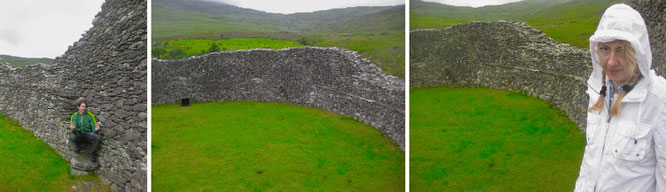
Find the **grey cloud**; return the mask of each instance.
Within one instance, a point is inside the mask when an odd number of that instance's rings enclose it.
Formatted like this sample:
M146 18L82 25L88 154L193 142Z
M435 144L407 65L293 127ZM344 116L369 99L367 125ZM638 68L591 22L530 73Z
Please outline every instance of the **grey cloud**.
M4 30L0 31L0 40L2 40L14 46L18 46L21 44L22 40L22 39L17 31L10 29L2 29Z

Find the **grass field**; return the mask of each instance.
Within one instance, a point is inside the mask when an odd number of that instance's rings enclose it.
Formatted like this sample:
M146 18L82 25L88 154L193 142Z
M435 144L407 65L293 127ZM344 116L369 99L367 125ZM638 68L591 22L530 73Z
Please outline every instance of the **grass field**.
M411 88L410 95L410 180L411 191L572 191L578 174L584 148L584 135L578 130L576 125L561 112L542 100L519 93L483 88L458 88L441 87L437 88Z
M112 191L108 186L103 186L99 178L96 176L73 177L69 172L69 165L66 160L46 144L32 135L30 132L22 128L15 122L11 121L0 114L0 154L3 156L0 159L0 191L67 191L72 189L71 187L79 182L93 182L97 186L103 187L102 191Z
M245 102L196 103L189 107L181 107L177 105L158 105L152 107L152 188L156 191L209 191L213 190L230 191L404 191L404 153L394 144L377 130L349 117L337 115L320 109L294 106L285 104L243 101Z
M405 36L404 32L386 32L388 33L372 34L364 36L357 35L355 36L327 36L316 42L313 46L334 47L341 47L359 52L361 55L370 60L387 73L404 79L405 65L405 57L404 59L405 46L404 41L396 41L396 39L400 39L404 40Z
M270 26L255 23L239 21L226 17L196 12L182 10L160 5L161 1L157 1L152 4L153 10L151 17L153 21L151 37L156 38L192 34L204 34L222 31L251 32L273 32L284 31L288 29Z
M266 38L233 38L229 39L221 39L217 40L207 39L185 39L165 41L152 47L152 56L163 59L180 59L195 55L202 55L213 51L223 51L262 48L279 49L293 47L302 47L304 46L294 42L274 39Z

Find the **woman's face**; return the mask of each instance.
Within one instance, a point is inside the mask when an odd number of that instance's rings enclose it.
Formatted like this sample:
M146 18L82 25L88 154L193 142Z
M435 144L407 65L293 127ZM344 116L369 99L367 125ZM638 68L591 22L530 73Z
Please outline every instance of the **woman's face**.
M616 41L601 43L598 44L599 60L600 58L601 65L604 71L608 77L615 85L619 85L627 83L631 78L633 73L626 58L625 50L623 50L623 45L625 41L620 40L616 40Z

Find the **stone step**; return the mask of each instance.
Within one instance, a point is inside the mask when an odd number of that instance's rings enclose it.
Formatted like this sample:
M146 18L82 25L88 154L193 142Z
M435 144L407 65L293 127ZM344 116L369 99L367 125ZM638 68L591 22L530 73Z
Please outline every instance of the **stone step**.
M74 176L83 176L88 175L93 171L97 170L99 168L99 164L96 162L92 162L90 159L89 155L84 153L80 154L73 153L69 161L70 163L70 173Z
M65 156L69 157L68 161L70 164L70 173L74 176L84 176L88 175L99 168L99 163L91 161L89 152L90 150L90 145L86 144L82 144L81 147L80 153L75 153L75 146L73 142L70 142L70 149Z

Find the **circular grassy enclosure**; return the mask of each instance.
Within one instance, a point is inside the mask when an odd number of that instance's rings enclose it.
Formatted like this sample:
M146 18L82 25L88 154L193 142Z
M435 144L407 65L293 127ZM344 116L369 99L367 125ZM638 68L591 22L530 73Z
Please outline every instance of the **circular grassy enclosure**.
M189 107L181 107L175 104L152 106L152 188L157 191L199 191L204 190L239 191L404 191L404 153L394 144L375 129L349 117L335 114L318 108L301 107L285 104L248 101L236 102L195 103Z
M16 123L0 115L0 191L63 191L80 190L84 188L97 191L111 191L110 186L104 186L99 178L94 175L79 177L73 177L70 173L70 167L67 161L54 150L45 143L37 138L30 132L21 127Z
M542 100L520 93L503 91L486 88L458 88L441 87L437 88L412 88L410 92L410 190L415 191L572 191L578 174L584 148L584 136L574 123L561 112Z

